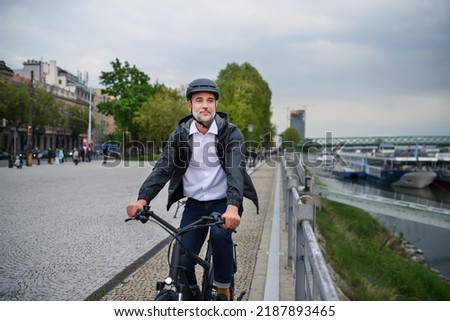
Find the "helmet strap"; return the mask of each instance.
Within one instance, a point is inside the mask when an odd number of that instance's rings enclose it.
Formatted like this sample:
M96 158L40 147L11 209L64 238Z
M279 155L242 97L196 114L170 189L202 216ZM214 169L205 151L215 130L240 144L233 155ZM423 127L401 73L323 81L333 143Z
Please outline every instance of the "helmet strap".
M206 123L199 120L194 116L192 112L191 113L191 114L195 121L201 125L203 127L207 129L209 129L213 121L213 118L210 122Z
M201 122L198 120L194 118L197 122L198 123L204 127L204 128L209 129L212 123L212 121L207 125L203 122Z

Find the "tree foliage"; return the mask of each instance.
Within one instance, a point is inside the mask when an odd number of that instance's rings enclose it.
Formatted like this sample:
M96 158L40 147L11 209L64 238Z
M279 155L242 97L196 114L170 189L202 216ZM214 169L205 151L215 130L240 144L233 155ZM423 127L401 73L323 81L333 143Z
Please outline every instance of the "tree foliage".
M138 110L133 117L133 121L138 128L139 132L139 139L144 142L154 142L160 146L162 142L166 141L170 134L175 128L181 118L189 114L189 111L183 98L177 90L168 88L163 85L157 85L154 96L146 101Z
M186 114L180 92L163 86L149 84L150 78L134 66L130 66L128 62L122 63L117 59L111 63L113 72L101 72L101 84L107 87L101 92L110 96L112 100L102 103L97 106L102 113L113 116L120 131L131 131L134 137L146 141L150 139L156 142L161 142L166 139L178 121L181 115ZM272 139L275 129L271 122L271 101L272 93L267 83L250 63L241 64L231 63L224 69L220 71L217 80L221 93L219 110L228 114L229 120L239 126L246 139L252 139L259 142L263 140L263 146L268 146ZM248 129L250 123L254 126L251 135Z
M9 126L14 126L14 130L17 131L22 127L28 126L29 120L30 101L31 103L32 119L33 131L34 135L38 136L43 133L45 127L49 127L55 129L63 125L63 118L61 112L61 106L53 95L42 88L37 86L31 88L29 84L9 81L0 81L0 118L5 118L8 122Z
M102 71L100 77L100 84L104 85L106 89L102 89L102 94L106 94L111 97L110 101L103 102L97 105L98 110L104 114L113 116L116 124L121 131L129 131L136 134L136 129L133 125L132 116L141 106L146 101L154 94L156 86L150 84L150 77L133 65L132 66L126 61L122 64L118 58L110 63L114 71L106 72Z
M34 87L31 92L30 86L26 84L15 82L0 82L0 117L6 119L11 123L18 124L19 128L23 124L28 124L29 117L30 97L31 95L32 119L33 127L43 127L47 126L56 127L61 124L61 116L60 105L52 94L39 87Z
M71 136L75 139L80 136L80 134L87 132L88 126L89 116L89 112L87 109L83 108L73 105L67 107L65 121L65 125L71 132ZM93 118L91 121L92 128L95 128L95 121Z
M287 149L295 149L296 146L300 143L301 139L300 135L296 129L292 127L290 127L285 130L282 134L283 142L283 147Z
M275 131L271 123L271 100L272 94L267 82L261 76L255 68L249 63L243 63L241 66L236 63L229 63L224 69L219 72L217 83L221 92L221 97L219 101L219 110L228 114L229 120L237 125L244 134L244 138L260 141L260 139L269 140ZM251 122L253 129L252 133L249 132L248 126Z
M52 94L48 92L41 88L35 88L33 92L33 102L32 106L33 114L33 128L43 128L47 126L51 128L57 128L63 125L63 119L60 105Z
M28 86L22 83L8 82L0 81L0 118L6 118L10 124L14 124L17 128L28 121L29 101L29 90Z

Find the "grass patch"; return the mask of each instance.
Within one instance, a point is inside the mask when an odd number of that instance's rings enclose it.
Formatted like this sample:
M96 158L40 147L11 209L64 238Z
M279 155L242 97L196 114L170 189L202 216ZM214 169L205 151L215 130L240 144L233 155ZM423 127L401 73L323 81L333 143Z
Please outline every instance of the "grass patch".
M450 300L450 283L432 272L427 267L408 258L403 249L402 240L396 237L386 228L367 213L360 209L333 201L322 199L321 209L318 209L316 221L319 229L325 240L325 255L326 259L341 279L337 284L350 300L388 300L409 300L432 301Z

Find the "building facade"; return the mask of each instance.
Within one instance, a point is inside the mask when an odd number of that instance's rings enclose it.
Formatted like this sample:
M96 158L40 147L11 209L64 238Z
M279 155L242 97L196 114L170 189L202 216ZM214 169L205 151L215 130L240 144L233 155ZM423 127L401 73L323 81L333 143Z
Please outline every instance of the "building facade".
M295 128L300 135L300 137L303 141L305 138L305 112L307 112L303 109L299 109L295 110L291 110L289 113L290 119L290 127Z
M66 152L73 150L76 146L78 148L103 142L108 134L114 132L114 122L112 118L99 113L96 107L98 103L108 98L101 95L101 90L88 87L87 83L87 74L83 75L79 72L75 75L57 66L56 61L45 62L36 60L29 60L23 63L23 69L14 70L10 81L29 83L31 82L31 75L33 71L33 87L39 87L52 94L56 99L61 108L63 116L69 106L75 106L88 111L91 107L91 123L96 125L92 126L91 135L91 141L88 143L88 131L89 119L85 119L86 125L86 130L75 138L69 129L62 126L58 128L33 128L33 147L40 150L57 149L62 149ZM22 153L27 146L27 123L16 131L14 127L5 120L1 131L0 150L8 150L14 154ZM14 151L10 147L14 145Z

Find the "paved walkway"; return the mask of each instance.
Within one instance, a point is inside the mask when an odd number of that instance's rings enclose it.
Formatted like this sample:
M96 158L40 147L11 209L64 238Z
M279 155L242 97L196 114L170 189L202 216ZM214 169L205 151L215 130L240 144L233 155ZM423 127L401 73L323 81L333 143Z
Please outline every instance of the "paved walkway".
M49 165L43 162L40 166L24 167L20 170L0 167L0 300L51 300L67 300L74 301L83 300L128 266L167 236L163 229L152 229L145 225L124 223L126 204L136 199L138 189L152 168L149 164L141 164L137 162L101 165L101 161L81 163L76 167L71 161L60 165ZM159 213L166 213L170 222L177 224L178 220L172 218L174 209L167 213L165 207L166 199L165 189L153 204L153 209Z
M249 200L245 200L243 218L237 232L234 236L235 243L237 243L238 271L236 275L236 293L247 292L242 300L264 300L264 294L267 266L268 249L270 244L270 234L274 204L275 179L277 168L263 164L254 171L251 176L257 190L260 204L260 215L256 214L256 209ZM168 273L167 254L167 245L163 249L144 262L131 274L125 278L120 283L107 285L103 290L98 292L92 299L125 301L130 300L149 300L155 296L155 281L164 280ZM280 300L293 300L292 276L285 267L286 257L282 252L280 258ZM286 235L282 229L280 237L282 245L285 245ZM284 230L284 221L280 225Z

